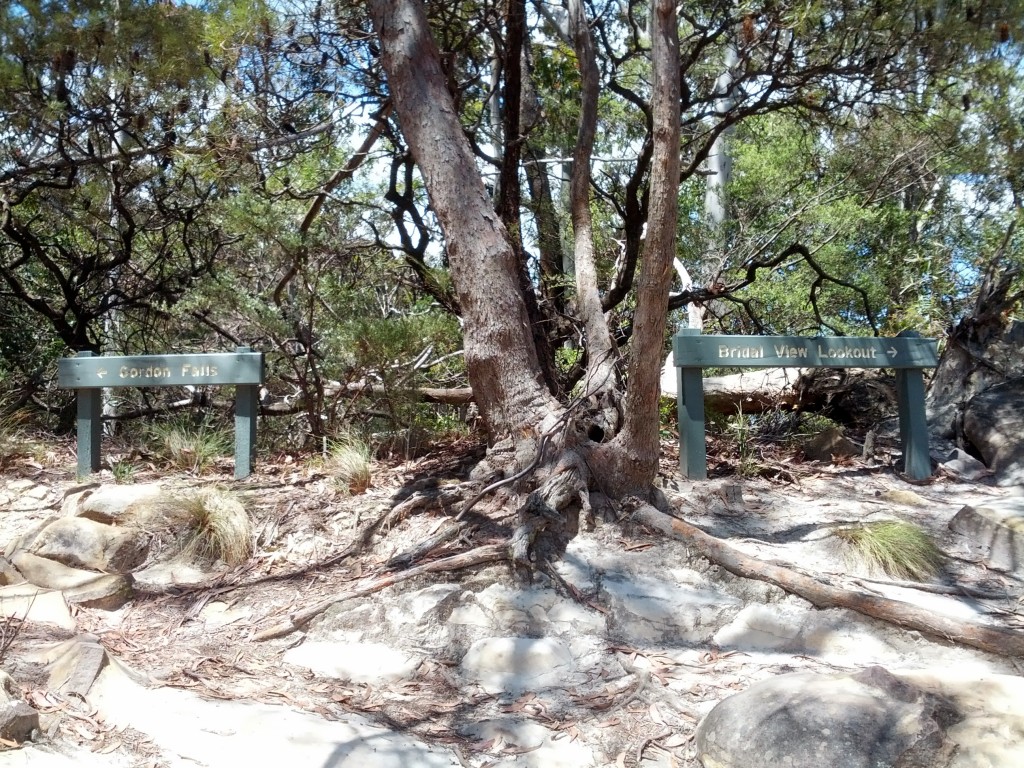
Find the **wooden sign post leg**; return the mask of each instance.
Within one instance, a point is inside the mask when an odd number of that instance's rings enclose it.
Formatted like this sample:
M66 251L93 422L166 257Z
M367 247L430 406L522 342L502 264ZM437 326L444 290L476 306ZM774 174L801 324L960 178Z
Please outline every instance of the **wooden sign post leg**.
M897 369L896 373L897 397L901 438L904 460L904 471L909 478L915 480L923 480L931 477L931 471L925 403L925 390L922 369Z
M101 389L78 389L76 393L77 401L77 472L79 477L85 477L92 473L99 471L101 464L102 412L101 405ZM76 357L93 357L93 352L79 352Z
M252 471L252 460L255 448L259 405L259 387L255 385L237 385L236 390L235 415L235 479L242 479L248 477ZM239 347L236 352L245 353L253 351L248 347Z
M707 459L705 439L705 423L703 385L703 372L701 368L679 367L677 371L677 407L679 438L680 472L686 478L697 480L707 479Z

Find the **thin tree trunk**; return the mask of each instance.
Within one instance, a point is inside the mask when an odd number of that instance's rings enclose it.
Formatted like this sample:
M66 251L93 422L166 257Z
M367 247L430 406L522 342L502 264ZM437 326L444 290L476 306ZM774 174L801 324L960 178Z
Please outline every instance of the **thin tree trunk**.
M577 299L586 334L588 361L585 391L591 395L610 392L616 388L616 349L602 309L595 261L592 219L590 209L591 160L594 146L598 113L598 73L595 54L582 0L569 0L569 27L577 57L581 80L581 106L570 188L570 200L573 229ZM618 427L617 412L612 409L605 417L613 431Z
M598 455L610 461L612 472L605 475L606 490L615 495L644 492L651 486L657 471L659 448L658 421L659 383L678 219L678 184L680 169L680 133L679 110L680 100L678 27L674 0L654 0L651 17L653 84L653 149L650 210L642 264L637 286L637 302L628 368L628 386L626 394L624 428L614 441L598 450Z

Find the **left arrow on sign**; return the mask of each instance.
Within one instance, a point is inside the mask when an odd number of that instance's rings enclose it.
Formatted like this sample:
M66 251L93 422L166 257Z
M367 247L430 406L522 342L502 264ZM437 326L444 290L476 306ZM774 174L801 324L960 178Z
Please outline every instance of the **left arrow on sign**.
M102 379L107 373L108 371L105 369L100 368L102 369L98 369L96 373L97 377Z

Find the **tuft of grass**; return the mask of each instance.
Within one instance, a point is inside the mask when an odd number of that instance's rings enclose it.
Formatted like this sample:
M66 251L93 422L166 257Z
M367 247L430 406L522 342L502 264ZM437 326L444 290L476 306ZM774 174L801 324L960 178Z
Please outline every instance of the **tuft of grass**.
M917 581L923 581L936 575L943 565L944 555L927 532L911 522L889 520L873 522L839 529L834 533L848 548L853 556L881 570L891 577Z
M128 459L119 459L111 464L111 470L115 484L129 484L133 481L136 470L134 463Z
M735 440L738 451L738 460L736 472L740 477L756 477L760 472L760 457L754 435L755 426L751 417L743 412L742 406L738 406L736 415L729 421L729 428L735 436Z
M224 430L205 423L196 424L188 420L176 420L168 423L152 425L149 431L151 436L157 443L155 453L173 468L198 474L208 468L218 459L230 453L232 444L232 437Z
M203 489L162 508L160 516L160 525L165 527L179 555L189 560L209 562L222 561L232 566L245 562L252 555L253 547L253 533L251 520L243 505L234 495L220 489Z
M356 435L349 433L338 438L328 446L323 459L323 470L333 477L336 484L354 494L364 493L372 484L372 451L367 442Z

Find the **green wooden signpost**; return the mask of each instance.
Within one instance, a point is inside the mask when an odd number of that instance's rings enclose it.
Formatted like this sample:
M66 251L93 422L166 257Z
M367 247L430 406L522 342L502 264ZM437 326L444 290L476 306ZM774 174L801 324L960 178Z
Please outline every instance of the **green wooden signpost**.
M779 336L764 337L729 335L700 335L699 329L682 329L673 338L674 364L677 368L678 416L680 448L680 471L686 478L707 479L703 383L703 367L803 367L892 368L896 370L898 410L905 472L910 479L925 479L931 474L925 406L925 393L922 369L937 366L937 342L908 332L892 338L856 337L824 337L818 338Z
M235 416L235 478L240 479L250 475L257 428L259 386L264 380L264 355L247 347L239 347L235 353L212 353L135 356L95 356L90 352L82 352L72 358L60 359L58 366L58 386L77 390L77 406L78 474L83 475L98 471L101 464L101 392L102 388L196 385L234 385L236 389Z

